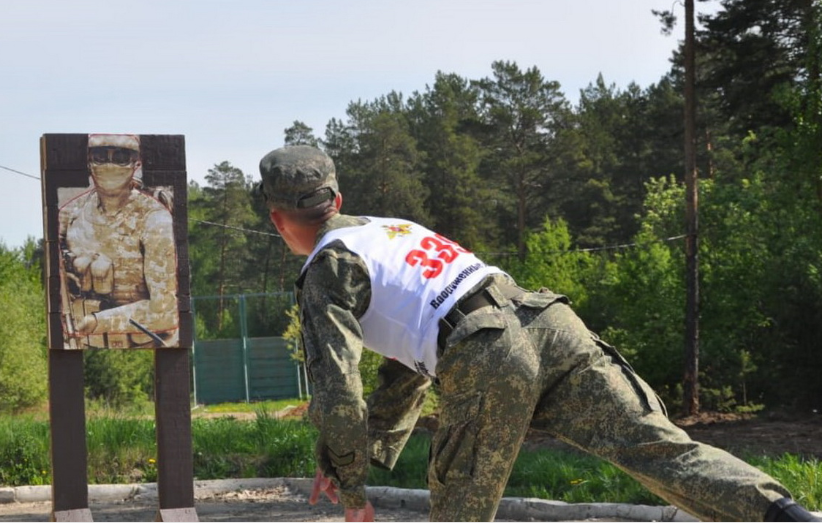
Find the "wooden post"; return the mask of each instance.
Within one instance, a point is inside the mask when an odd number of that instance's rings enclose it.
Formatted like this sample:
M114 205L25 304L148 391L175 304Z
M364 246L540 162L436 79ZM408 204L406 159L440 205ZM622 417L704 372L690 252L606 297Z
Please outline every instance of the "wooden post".
M77 351L49 350L49 399L52 475L52 521L91 521L91 514L88 505L86 431L85 423L83 377L83 352Z
M174 230L177 256L179 333L178 348L155 348L155 410L158 457L158 494L159 508L156 521L198 521L194 503L193 466L193 454L191 428L191 389L190 352L193 346L193 318L190 295L190 274L187 238L187 210L184 143L181 136L147 136L142 139L146 153L146 166L155 169L155 185L171 185L174 189Z
M189 349L155 349L155 408L156 422L159 511L157 521L197 521L194 509L193 466L189 388L190 379L189 362Z
M83 352L71 350L49 350L48 362L49 382L50 445L52 470L52 521L92 521L88 503L86 429L85 422ZM62 349L64 345L59 269L61 261L59 247L56 241L58 202L57 188L46 183L47 178L58 177L71 183L87 183L86 147L88 138L84 135L51 135L49 140L41 139L42 200L44 209L45 275L47 297L48 345L50 349Z

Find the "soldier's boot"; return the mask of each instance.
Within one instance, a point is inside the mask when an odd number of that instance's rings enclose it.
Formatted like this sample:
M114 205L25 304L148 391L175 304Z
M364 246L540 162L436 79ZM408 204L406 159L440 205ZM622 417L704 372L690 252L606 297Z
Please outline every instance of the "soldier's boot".
M775 501L765 514L764 521L781 522L799 521L818 522L822 520L791 499L786 497Z

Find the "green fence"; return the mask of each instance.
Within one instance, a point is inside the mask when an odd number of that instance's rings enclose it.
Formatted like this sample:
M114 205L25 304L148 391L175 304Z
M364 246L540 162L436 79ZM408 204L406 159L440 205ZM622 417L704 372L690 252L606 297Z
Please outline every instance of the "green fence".
M271 294L231 295L198 297L192 299L195 322L195 336L192 363L194 398L196 404L209 404L226 402L297 398L307 397L309 393L305 368L292 358L285 339L280 336L288 324L286 312L294 303L292 292Z

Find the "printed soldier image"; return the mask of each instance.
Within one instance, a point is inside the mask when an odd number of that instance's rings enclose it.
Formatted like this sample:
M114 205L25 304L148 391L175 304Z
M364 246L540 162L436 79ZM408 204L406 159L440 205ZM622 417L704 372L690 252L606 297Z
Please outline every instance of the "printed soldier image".
M86 188L59 188L59 239L61 255L61 310L64 334L64 349L101 348L154 348L178 346L177 261L171 209L174 195L167 189L142 188L142 166L139 136L127 134L90 134L88 141L88 165L90 173L90 186Z

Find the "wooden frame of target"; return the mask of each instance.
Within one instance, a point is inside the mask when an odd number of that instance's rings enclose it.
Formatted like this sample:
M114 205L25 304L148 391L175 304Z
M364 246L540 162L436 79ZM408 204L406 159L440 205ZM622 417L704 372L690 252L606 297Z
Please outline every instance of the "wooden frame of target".
M153 350L155 367L155 404L159 505L157 521L195 521L190 405L190 357L193 323L191 309L187 235L187 190L184 137L180 135L94 134L44 134L40 140L45 249L45 267L48 337L53 521L92 520L88 500L87 459L84 400L83 354L87 350Z

